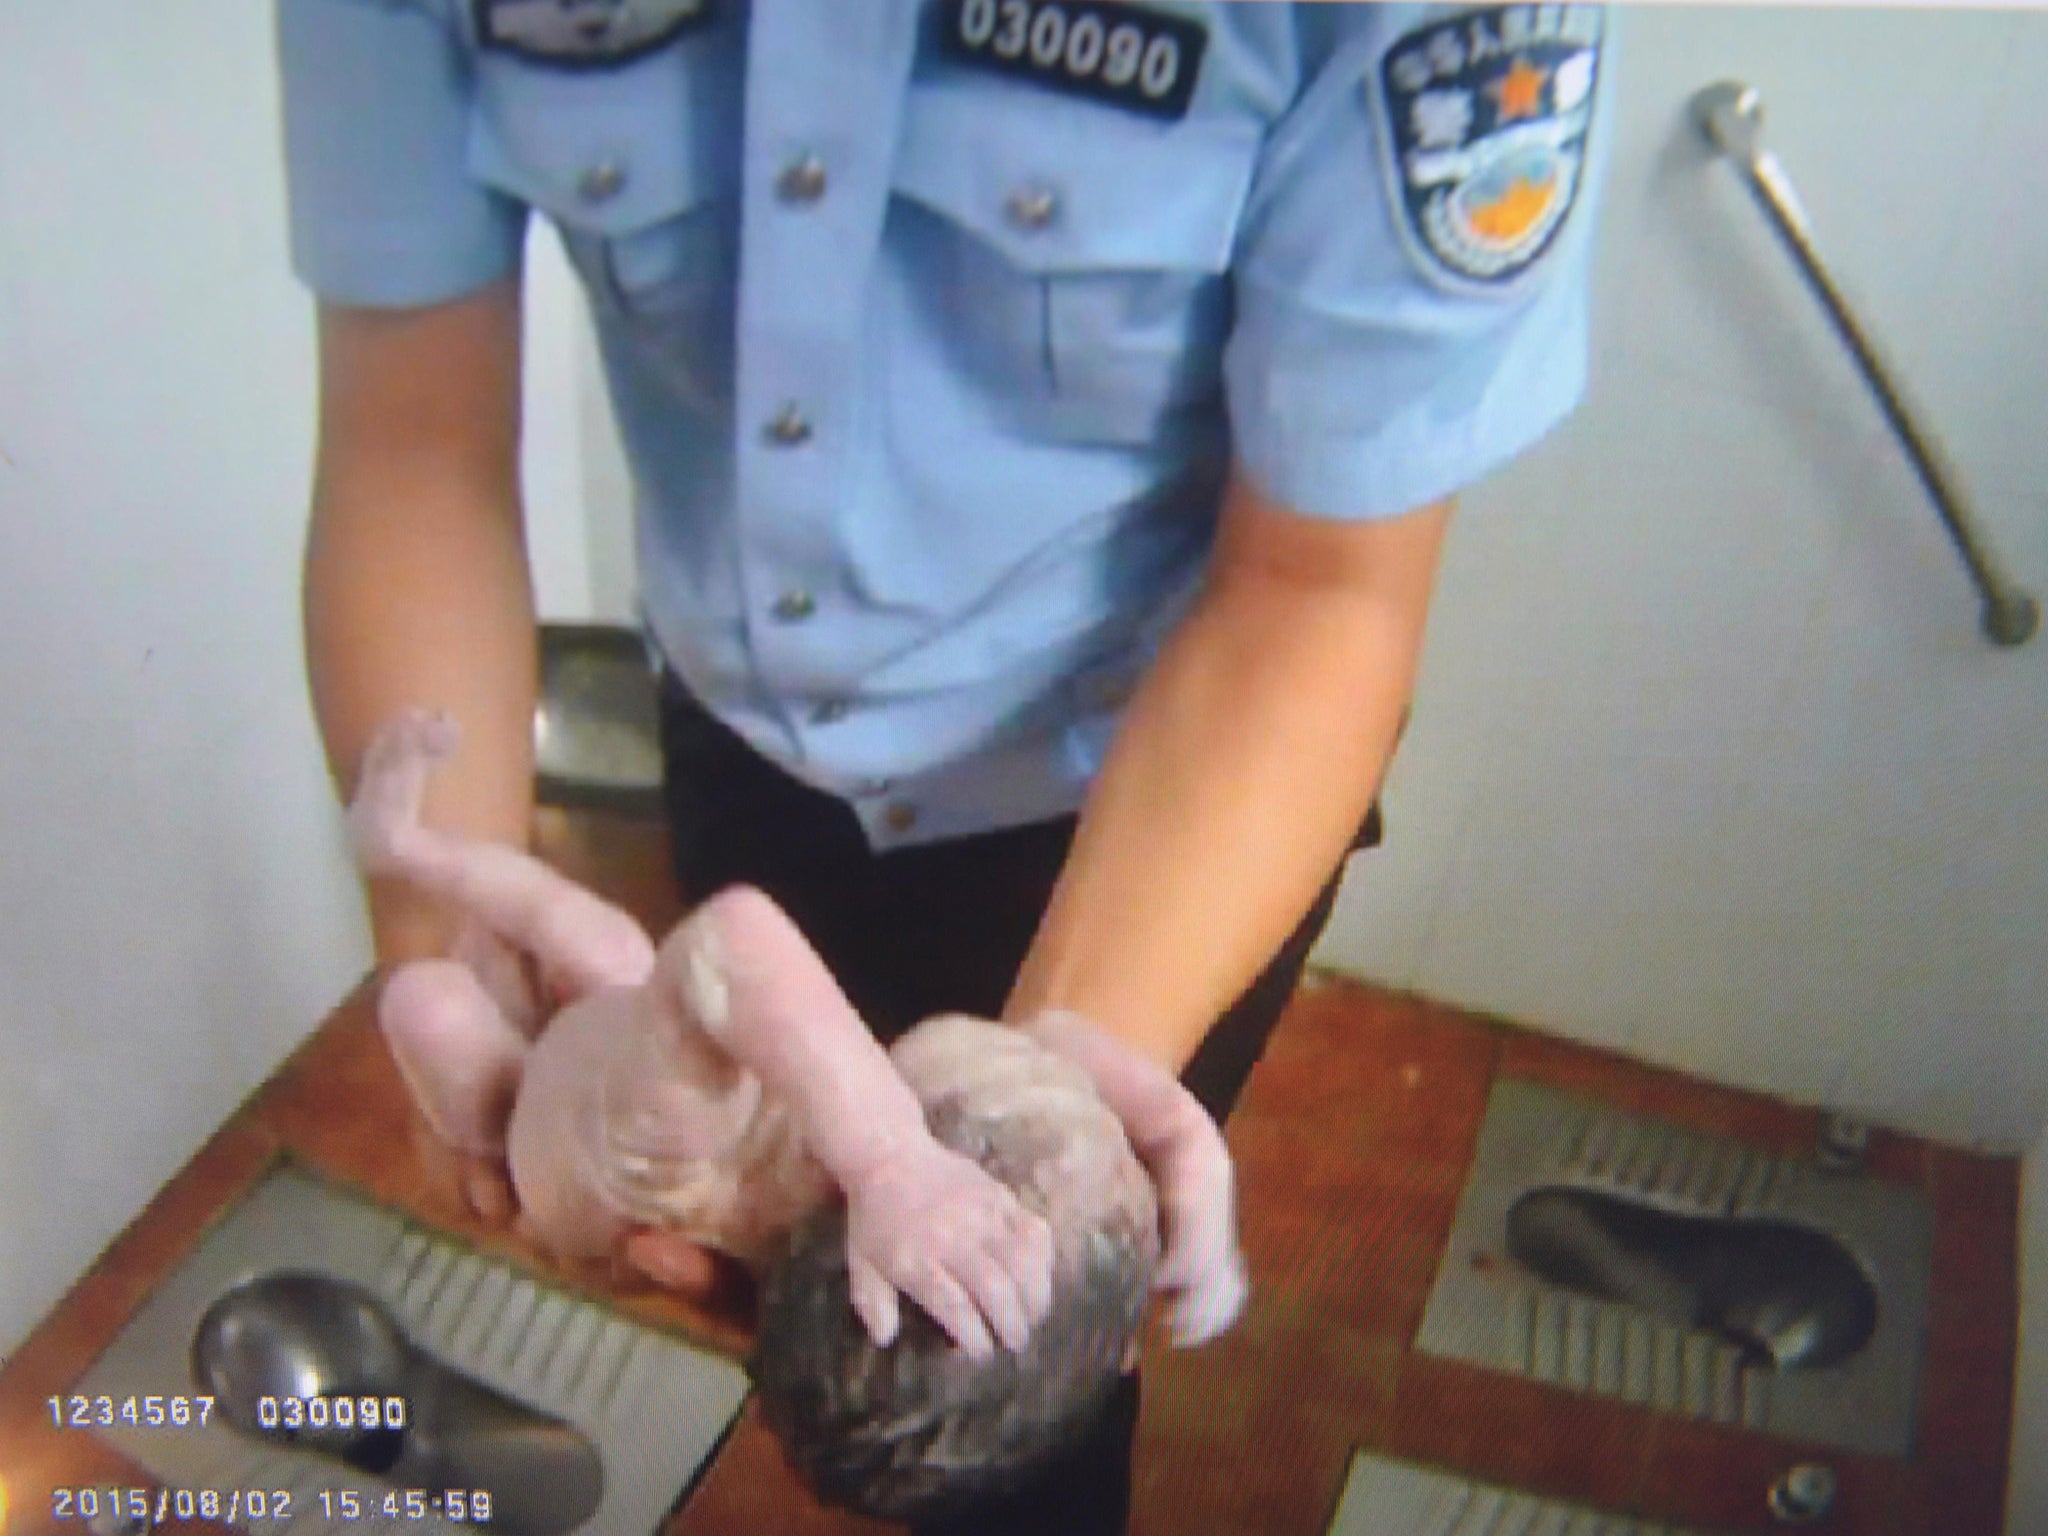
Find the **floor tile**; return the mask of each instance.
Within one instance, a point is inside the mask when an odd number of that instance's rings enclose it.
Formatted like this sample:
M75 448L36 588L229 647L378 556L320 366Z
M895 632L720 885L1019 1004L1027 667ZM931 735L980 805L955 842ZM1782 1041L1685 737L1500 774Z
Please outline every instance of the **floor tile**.
M1767 1500L1773 1483L1800 1463L1818 1463L1833 1468L1839 1481L1835 1506L1829 1518L1804 1528L1844 1536L1885 1536L1896 1496L1899 1464L1885 1458L1853 1456L1835 1449L1778 1441L1714 1425L1667 1417L1659 1420L1653 1432L1639 1508L1649 1518L1717 1529L1769 1528L1774 1524Z
M1914 1453L1918 1460L1935 1464L1980 1462L2001 1457L2010 1443L2018 1330L2017 1310L2010 1297L1937 1294L1931 1306L1924 1363L1921 1377Z
M2005 1467L2002 1456L1997 1463L1947 1466L1921 1465L1910 1468L1901 1476L1898 1504L1893 1523L1883 1536L2004 1536ZM2030 1532L2014 1532L2011 1536L2035 1536Z
M899 1528L825 1508L799 1488L783 1460L777 1443L760 1421L751 1401L719 1454L678 1512L662 1527L661 1536L727 1536L741 1532L774 1532L778 1536L883 1536Z
M1995 1300L2016 1299L2018 1286L2019 1165L2015 1159L1989 1157L1938 1146L1931 1151L1931 1180L1935 1209L1933 1280L1935 1295L1975 1308Z
M1632 1506L1641 1479L1653 1416L1636 1407L1576 1394L1411 1351L1402 1369L1391 1423L1381 1446L1389 1452L1533 1492L1621 1510Z

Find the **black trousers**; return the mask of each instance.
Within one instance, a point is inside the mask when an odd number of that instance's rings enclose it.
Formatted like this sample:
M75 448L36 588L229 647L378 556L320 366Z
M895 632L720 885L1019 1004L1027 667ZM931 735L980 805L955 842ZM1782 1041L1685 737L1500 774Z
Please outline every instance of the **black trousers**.
M679 890L693 903L736 881L757 885L778 902L810 939L863 1017L885 1044L932 1014L953 1010L997 1018L1039 923L1075 831L1075 817L881 853L870 850L856 815L841 801L790 778L702 709L672 677L664 681L662 717L667 803ZM1045 1536L1114 1536L1126 1529L1139 1398L1136 1374L1126 1377L1094 1432L1022 1494L925 1532L925 1536ZM1334 874L1305 919L1246 992L1211 1028L1182 1079L1219 1124L1227 1117L1293 990L1310 949L1327 921L1338 883ZM1377 844L1380 820L1375 806L1355 847Z

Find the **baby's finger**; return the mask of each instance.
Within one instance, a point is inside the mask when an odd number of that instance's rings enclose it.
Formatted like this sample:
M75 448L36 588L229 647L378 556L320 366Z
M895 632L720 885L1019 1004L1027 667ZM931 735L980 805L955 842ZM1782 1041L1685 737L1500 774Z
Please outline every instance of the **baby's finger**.
M920 1305L970 1359L981 1362L993 1357L995 1346L977 1308L962 1285L943 1269L934 1266L916 1282L904 1289Z
M1021 1353L1029 1343L1030 1324L1018 1282L996 1254L983 1247L971 1247L957 1258L953 1266L954 1273L986 1318L996 1337L1012 1354Z
M849 1288L851 1303L877 1348L887 1348L895 1339L900 1321L897 1292L882 1275L862 1259L849 1257Z

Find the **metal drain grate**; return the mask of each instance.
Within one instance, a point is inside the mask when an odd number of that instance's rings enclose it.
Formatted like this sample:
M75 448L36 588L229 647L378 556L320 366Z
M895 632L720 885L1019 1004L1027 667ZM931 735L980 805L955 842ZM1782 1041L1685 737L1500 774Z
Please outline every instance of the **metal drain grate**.
M481 1256L287 1167L269 1176L167 1277L73 1390L88 1397L192 1394L189 1348L200 1317L214 1300L244 1280L281 1269L317 1271L367 1286L385 1298L415 1344L506 1394L575 1424L597 1446L604 1468L604 1498L581 1536L643 1536L656 1527L719 1443L749 1390L740 1366L622 1320L598 1306L540 1285L508 1264ZM383 1488L379 1480L316 1456L257 1443L228 1427L217 1412L205 1428L100 1430L103 1438L170 1488L291 1492L291 1536L364 1529L323 1518L320 1493ZM474 1530L430 1517L403 1523L409 1532ZM247 1523L265 1536L287 1529L272 1518Z
M1355 1454L1328 1536L1706 1536L1702 1532L1633 1519L1456 1477L1436 1470L1361 1452Z
M1870 1454L1900 1456L1910 1453L1931 1257L1932 1212L1922 1192L1767 1154L1727 1138L1702 1135L1529 1082L1503 1078L1494 1085L1472 1168L1415 1343L1421 1351L1690 1417ZM1727 1341L1624 1304L1585 1297L1545 1284L1514 1263L1506 1249L1506 1215L1520 1195L1547 1185L1624 1195L1663 1210L1699 1216L1765 1217L1811 1228L1838 1240L1866 1270L1880 1297L1878 1330L1864 1350L1835 1367L1779 1371L1746 1367L1739 1349Z

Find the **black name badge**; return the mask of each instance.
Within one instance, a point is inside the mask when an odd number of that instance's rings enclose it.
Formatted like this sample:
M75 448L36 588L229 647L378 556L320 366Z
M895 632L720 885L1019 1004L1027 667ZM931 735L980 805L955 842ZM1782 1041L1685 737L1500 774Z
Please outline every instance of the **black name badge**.
M615 67L659 49L679 36L710 24L715 18L714 0L473 0L477 38L482 47L558 68L599 69Z
M942 0L942 54L955 62L1024 80L1057 91L1159 119L1179 120L1189 109L1207 39L1207 29L1191 20L1120 0Z

